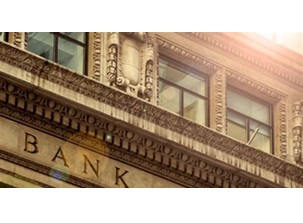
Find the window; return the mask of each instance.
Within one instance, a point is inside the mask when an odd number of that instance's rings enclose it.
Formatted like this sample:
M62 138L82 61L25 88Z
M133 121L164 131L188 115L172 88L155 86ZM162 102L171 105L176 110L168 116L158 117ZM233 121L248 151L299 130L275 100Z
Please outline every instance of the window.
M36 32L28 32L28 50L41 56L47 59L52 60L77 72L84 74L86 71L86 52L87 40L86 33L82 32L64 32L58 33Z
M7 37L8 35L7 34L9 33L4 32L0 32L0 41L7 41Z
M271 106L266 104L266 103L248 96L244 96L244 94L230 89L227 92L227 134L232 137L249 144L254 147L269 153L272 152L272 119L271 115L272 111Z
M179 65L164 60L160 60L159 67L159 106L160 106L185 117L199 124L204 125L208 125L208 111L207 84L207 78L201 74L193 70L187 69Z

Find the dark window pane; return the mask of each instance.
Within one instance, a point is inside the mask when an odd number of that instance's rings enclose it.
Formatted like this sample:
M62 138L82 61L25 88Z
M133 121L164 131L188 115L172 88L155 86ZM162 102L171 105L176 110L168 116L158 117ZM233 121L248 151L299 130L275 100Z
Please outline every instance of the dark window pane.
M84 47L78 45L61 38L59 38L58 41L58 63L59 63L77 72L82 73L84 72L84 60L85 52Z
M53 60L54 57L52 56L54 55L53 50L54 46L52 45L54 44L53 35L49 33L43 32L29 32L28 35L28 50L43 57L47 59Z

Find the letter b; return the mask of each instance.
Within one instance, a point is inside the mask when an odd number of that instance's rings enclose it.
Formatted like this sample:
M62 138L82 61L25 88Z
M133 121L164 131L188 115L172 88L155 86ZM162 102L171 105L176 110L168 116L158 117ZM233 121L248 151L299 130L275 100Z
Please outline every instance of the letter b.
M37 138L33 135L26 132L25 133L25 146L24 151L31 153L38 153L39 150L37 145L38 143L38 142Z

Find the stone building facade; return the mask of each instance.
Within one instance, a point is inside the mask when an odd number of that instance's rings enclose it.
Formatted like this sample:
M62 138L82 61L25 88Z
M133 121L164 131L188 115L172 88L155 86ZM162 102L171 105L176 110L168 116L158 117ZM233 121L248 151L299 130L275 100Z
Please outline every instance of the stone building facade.
M101 33L15 33L0 33L0 187L13 187L173 187L303 187L302 153L303 97L302 55L275 43L259 35L251 33Z

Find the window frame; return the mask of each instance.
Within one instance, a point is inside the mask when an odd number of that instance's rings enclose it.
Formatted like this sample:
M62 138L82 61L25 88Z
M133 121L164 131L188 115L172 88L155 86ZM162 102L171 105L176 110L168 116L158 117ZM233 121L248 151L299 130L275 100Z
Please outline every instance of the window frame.
M210 114L210 103L209 94L210 96L209 88L209 84L210 84L208 75L194 68L176 60L174 60L165 56L161 55L160 54L158 62L159 64L159 70L161 61L165 62L170 66L175 69L185 73L189 72L194 76L201 77L205 79L205 96L204 96L193 91L161 77L159 73L158 74L158 85L161 82L166 84L172 86L180 91L179 98L180 102L179 109L180 113L179 115L185 118L184 113L184 92L185 92L205 101L205 126L209 127L210 121L209 112ZM188 118L190 120L198 124L200 124L196 122ZM158 100L158 106L160 106ZM160 91L159 93L158 91L158 97L159 95Z
M87 76L88 74L88 58L89 38L88 32L84 32L84 36L85 40L82 42L66 35L59 32L48 32L53 35L53 56L52 61L61 65L63 66L65 66L59 63L58 63L58 59L59 55L58 56L59 38L60 38L72 43L80 46L84 48L83 61L83 72L82 74ZM69 69L73 70L70 68L69 68Z
M251 100L267 106L269 110L268 118L269 122L269 124L264 123L264 122L257 120L249 116L235 110L228 107L228 103L226 103L226 131L227 129L227 122L231 122L235 125L241 126L239 124L232 120L228 118L228 112L230 111L241 117L245 119L245 127L247 142L242 142L246 144L247 144L250 139L250 121L255 121L253 122L259 123L265 126L269 129L270 145L270 154L274 154L274 124L273 119L274 121L273 105L267 101L266 101L254 96L247 92L243 91L231 86L227 86L227 90L226 93L230 90L238 94ZM226 96L226 100L228 101L227 93Z

